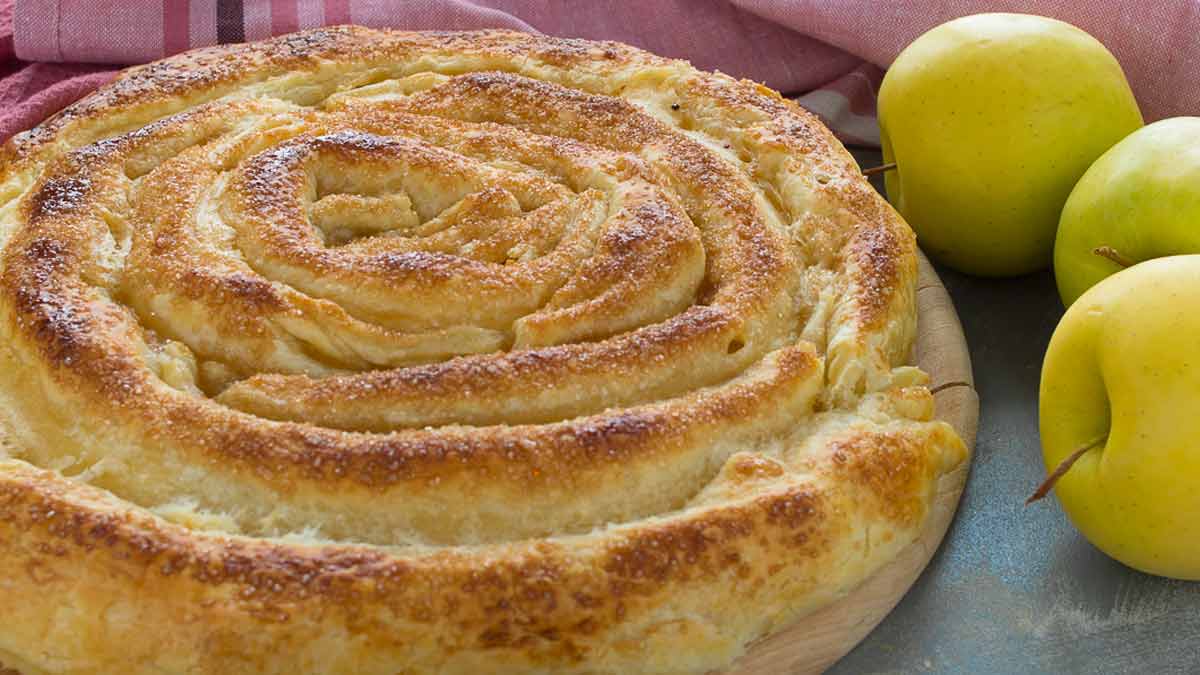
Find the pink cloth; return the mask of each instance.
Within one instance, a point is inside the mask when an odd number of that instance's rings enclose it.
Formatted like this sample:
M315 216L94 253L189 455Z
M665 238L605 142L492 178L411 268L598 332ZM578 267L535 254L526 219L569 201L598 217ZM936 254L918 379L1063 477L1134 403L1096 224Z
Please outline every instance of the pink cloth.
M345 23L412 29L470 29L496 27L594 39L616 39L665 55L688 59L697 66L762 81L779 90L799 96L798 101L818 114L848 143L878 144L873 102L882 71L908 42L934 25L954 17L984 11L1023 11L1057 17L1084 28L1105 43L1123 64L1148 120L1200 111L1200 4L1200 0L1159 0L1150 4L1123 0L892 0L593 0L570 2L535 0L0 0L0 140L28 127L112 78L111 67L77 64L137 64L194 47L256 39L322 25ZM78 62L74 65L23 64L17 61Z

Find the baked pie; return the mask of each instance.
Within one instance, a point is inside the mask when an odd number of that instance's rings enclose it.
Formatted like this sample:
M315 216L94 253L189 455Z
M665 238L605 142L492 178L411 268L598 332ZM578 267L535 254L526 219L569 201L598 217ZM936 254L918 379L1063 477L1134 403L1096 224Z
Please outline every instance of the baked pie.
M853 159L816 119L769 89L620 45L501 32L407 33L341 27L195 51L137 68L2 147L0 173L0 662L23 673L256 673L703 672L730 664L750 642L847 593L921 533L939 477L965 459L965 447L948 425L934 420L925 376L907 363L915 333L916 248L909 228L863 179Z

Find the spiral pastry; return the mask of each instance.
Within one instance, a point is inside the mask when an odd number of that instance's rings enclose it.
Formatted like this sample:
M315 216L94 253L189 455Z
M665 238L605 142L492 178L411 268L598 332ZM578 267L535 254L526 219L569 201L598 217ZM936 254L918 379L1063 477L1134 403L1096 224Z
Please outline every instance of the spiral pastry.
M406 33L337 28L194 52L137 68L2 148L0 188L0 662L24 672L347 672L701 672L731 663L748 643L845 593L915 539L924 522L938 477L964 459L964 445L933 413L924 375L906 364L915 330L915 247L911 231L869 187L844 149L814 118L768 89L624 46L502 32Z

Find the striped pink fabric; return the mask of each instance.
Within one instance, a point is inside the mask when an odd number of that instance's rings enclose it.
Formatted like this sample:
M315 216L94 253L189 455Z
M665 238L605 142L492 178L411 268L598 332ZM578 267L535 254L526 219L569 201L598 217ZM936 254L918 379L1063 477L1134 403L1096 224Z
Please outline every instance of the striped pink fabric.
M94 63L123 65L144 62L196 47L258 39L302 29L346 23L409 29L462 29L501 28L587 38L620 40L666 55L688 59L696 65L762 81L789 93L810 93L800 100L820 115L846 142L870 145L879 143L874 116L874 94L882 71L851 54L722 0L595 0L559 3L525 0L16 0L14 23L7 29L0 23L0 35L11 30L16 55L25 61ZM52 101L61 105L112 77L108 69L76 65L71 72L87 72L87 77L42 83L59 88ZM14 114L0 113L0 140L39 121L50 106L38 105ZM0 8L14 1L0 0Z
M8 72L17 69L12 55L27 61L126 64L145 62L194 47L251 40L317 26L347 23L408 29L473 29L494 27L592 39L614 39L693 62L696 66L754 79L791 94L823 118L847 143L878 144L873 99L884 68L909 41L929 28L953 17L984 11L1025 11L1061 18L1088 30L1112 49L1125 68L1148 120L1200 110L1200 0L1159 0L1147 3L1118 0L627 0L579 0L561 3L544 0L16 0L10 24L3 21L14 0L0 0L0 58L9 58ZM42 66L26 75L20 88L0 80L0 100L10 103L0 113L0 139L39 121L39 117L106 81L106 67Z

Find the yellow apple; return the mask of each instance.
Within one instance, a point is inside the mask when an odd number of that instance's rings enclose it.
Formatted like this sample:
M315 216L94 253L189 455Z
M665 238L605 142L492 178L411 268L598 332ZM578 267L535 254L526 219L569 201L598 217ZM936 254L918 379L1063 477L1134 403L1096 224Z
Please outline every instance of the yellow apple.
M1048 469L1060 468L1078 449L1083 451L1053 487L1068 517L1089 541L1114 558L1143 572L1184 579L1200 579L1200 348L1200 254L1158 258L1123 270L1095 285L1070 306L1050 341L1042 372L1039 411L1044 460Z
M1061 209L1075 183L1094 160L1123 137L1142 126L1142 117L1120 65L1099 41L1072 25L1048 18L1017 14L980 14L950 21L925 33L903 51L888 70L879 93L879 119L885 161L898 164L885 178L889 198L916 232L924 250L946 264L966 273L999 277L1026 273L1049 266Z
M1088 169L1070 194L1062 213L1054 251L1055 275L1063 302L1068 306L1092 285L1131 263L1162 256L1200 252L1200 117L1182 117L1160 121L1138 130L1111 148ZM1094 254L1095 249L1106 247L1109 255L1119 259L1120 263Z

